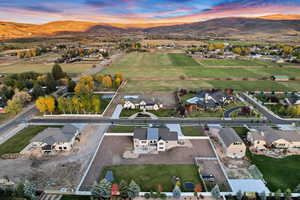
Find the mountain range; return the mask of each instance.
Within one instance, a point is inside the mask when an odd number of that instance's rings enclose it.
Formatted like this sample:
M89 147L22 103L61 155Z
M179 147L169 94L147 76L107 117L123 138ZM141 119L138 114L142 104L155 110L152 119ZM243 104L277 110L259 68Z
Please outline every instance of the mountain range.
M272 15L256 18L244 18L238 17L218 18L210 20L185 24L172 23L172 24L115 24L75 21L57 21L39 25L35 24L30 24L10 22L0 22L0 39L5 39L38 36L55 35L63 33L84 33L88 34L117 33L125 33L131 31L140 31L153 34L186 34L196 36L209 36L207 35L224 37L243 36L257 37L264 36L268 36L272 37L280 35L296 36L300 36L300 15Z

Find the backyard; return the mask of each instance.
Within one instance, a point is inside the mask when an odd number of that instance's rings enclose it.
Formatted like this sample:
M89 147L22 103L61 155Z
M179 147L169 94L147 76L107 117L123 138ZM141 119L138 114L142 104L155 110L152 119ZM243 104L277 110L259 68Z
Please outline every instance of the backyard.
M300 156L291 156L284 158L272 158L260 155L256 155L248 153L251 154L247 157L250 159L251 163L256 165L262 173L264 177L264 178L267 182L267 186L269 187L271 191L275 191L278 189L284 190L288 188L289 188L293 191L298 184L300 184L300 175L299 170Z
M197 170L196 165L120 165L118 166L110 166L106 167L102 170L101 179L105 177L105 173L109 170L113 171L113 174L115 178L115 182L118 183L122 180L129 182L133 180L140 186L142 191L157 191L159 183L163 187L163 191L170 192L173 190L174 186L172 182L172 177L175 176L179 177L181 182L182 191L186 191L183 187L183 182L191 182L195 184L201 184Z
M28 126L28 127L24 129L19 132L13 137L8 140L4 143L0 145L0 156L11 153L18 153L24 149L30 142L31 138L32 138L40 132L49 127L47 126Z

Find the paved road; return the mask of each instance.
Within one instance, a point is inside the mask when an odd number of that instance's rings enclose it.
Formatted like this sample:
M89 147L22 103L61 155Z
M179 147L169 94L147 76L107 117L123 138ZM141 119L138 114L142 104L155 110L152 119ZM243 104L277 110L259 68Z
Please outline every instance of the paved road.
M23 112L18 115L13 119L1 126L0 127L0 138L1 136L3 137L12 129L18 126L18 124L22 123L29 120L34 116L37 114L38 110L36 109L34 104L31 104L24 109ZM120 53L115 55L114 55L108 60L106 60L100 63L100 65L94 68L87 72L80 74L83 75L91 75L99 72L103 70L105 65L113 61L124 54ZM52 95L57 96L58 96L59 93L64 93L66 92L66 88L64 87L65 88L61 88L58 90ZM79 81L79 80L81 76L77 76L79 77L75 77L71 79L75 81L75 82Z
M233 120L211 119L182 119L178 118L158 119L115 119L107 118L85 117L80 117L82 118L76 117L78 118L35 118L28 121L29 123L36 124L59 124L78 123L82 123L111 124L109 123L116 124L132 125L137 124L213 124L236 125L241 125L245 124L252 125L252 126L256 124L260 125L265 124L272 124L267 120L250 120L246 119L240 120ZM285 122L284 124L290 124L289 122Z

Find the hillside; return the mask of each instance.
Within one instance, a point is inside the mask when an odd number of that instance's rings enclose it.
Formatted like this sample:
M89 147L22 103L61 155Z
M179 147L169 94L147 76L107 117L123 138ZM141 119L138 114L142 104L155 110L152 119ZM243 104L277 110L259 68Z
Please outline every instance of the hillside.
M55 21L57 22L52 22L44 24L39 25L31 24L27 24L8 22L0 22L0 39L15 38L35 36L53 35L61 33L67 33L65 32L76 33L84 32L91 33L122 31L123 29L111 26L109 24L101 23L86 22L78 21Z
M288 15L278 14L274 14L276 15L271 15L259 17L263 19L276 20L300 20L300 14L296 15L298 14L291 15L293 14Z
M172 26L158 27L150 28L143 30L149 33L162 34L168 34L172 33L181 34L185 34L203 36L211 35L216 36L237 36L248 35L253 36L270 35L274 36L279 35L296 35L300 34L300 20L270 20L254 18L220 18L202 22L198 22L190 24Z
M163 26L157 26L153 24L145 24L146 26L150 25L155 27L147 28L141 28L141 25L135 25L140 28L127 28L130 27L134 27L134 25L95 23L91 22L71 21L58 21L40 25L5 22L0 22L0 39L26 37L35 36L54 35L62 33L81 33L93 35L116 33L137 32L143 32L153 34L180 34L196 36L205 36L228 37L256 39L268 39L272 38L279 39L283 38L284 39L294 37L299 37L300 33L300 20L283 20L254 18L244 18L233 17L229 18L219 18L206 21L187 24L183 24ZM278 15L272 17L274 18L279 17Z

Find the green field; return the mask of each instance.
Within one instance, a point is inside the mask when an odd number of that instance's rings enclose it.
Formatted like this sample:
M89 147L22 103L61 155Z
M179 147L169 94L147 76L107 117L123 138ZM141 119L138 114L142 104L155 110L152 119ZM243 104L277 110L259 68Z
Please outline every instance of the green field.
M199 64L192 58L184 54L151 53L131 53L126 55L110 66L103 70L102 74L110 74L121 73L129 80L127 86L124 89L125 92L139 92L166 91L170 91L182 88L190 89L213 88L217 88L221 89L226 88L232 88L238 90L300 90L300 81L276 82L268 80L254 81L240 81L228 80L224 81L214 80L180 80L182 77L189 78L209 78L213 79L222 78L269 78L273 75L279 74L286 75L290 77L300 77L300 68L261 68L263 67L255 68L212 68L206 67ZM152 78L159 78L163 80L149 80ZM164 80L163 79L173 78L179 80ZM258 61L248 61L256 65ZM131 79L145 79L143 80L130 80ZM265 65L267 61L262 61Z
M115 182L118 183L122 180L129 182L133 180L140 186L142 191L157 191L158 185L161 184L163 188L163 191L170 192L173 190L172 177L175 176L180 177L182 186L184 182L192 182L195 184L201 184L197 170L196 165L122 165L118 166L109 166L104 168L101 175L101 179L105 177L106 170L112 170L115 178ZM184 191L183 187L181 191Z
M206 136L205 132L204 134L204 129L202 127L198 126L181 126L182 133L186 136Z
M53 64L39 64L21 63L17 63L12 65L6 66L0 66L0 73L20 73L24 72L33 71L40 73L46 73L51 71ZM70 73L80 73L85 72L91 69L92 69L92 64L85 64L73 63L69 63L67 64L60 64L65 72Z
M293 191L298 184L300 184L300 175L299 171L300 169L299 165L300 161L300 156L291 156L284 158L273 158L251 154L249 157L251 161L251 163L256 165L262 173L264 177L264 178L267 182L267 185L271 191L275 191L278 189L284 190L288 188L289 188Z
M230 59L199 59L199 61L202 65L210 67L208 66L280 66L280 64L275 63L271 61L260 60L256 59L248 60Z
M28 126L28 127L24 129L19 132L13 137L8 140L4 143L0 145L0 156L10 153L18 153L24 149L30 142L31 139L40 132L47 128L49 126Z

